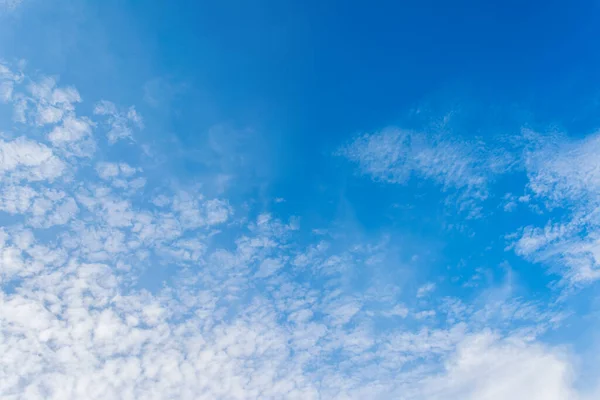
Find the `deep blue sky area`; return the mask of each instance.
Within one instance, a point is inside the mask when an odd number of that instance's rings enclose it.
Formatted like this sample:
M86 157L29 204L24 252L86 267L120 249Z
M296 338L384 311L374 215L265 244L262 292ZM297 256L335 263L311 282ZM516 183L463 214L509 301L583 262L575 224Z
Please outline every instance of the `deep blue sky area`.
M380 2L375 6L369 2L307 2L293 4L288 2L224 2L212 5L195 2L154 2L152 6L130 4L130 17L144 13L143 23L128 22L135 18L124 19L122 29L132 31L145 38L157 37L151 46L151 61L160 60L161 67L191 77L231 113L230 118L244 122L256 118L247 104L252 104L268 123L294 129L299 139L325 133L334 140L350 131L376 129L383 122L394 123L409 109L436 99L448 108L468 100L489 107L509 107L515 103L544 119L553 116L557 123L570 124L572 120L590 118L577 108L573 109L561 102L560 106L548 100L571 95L594 97L587 82L598 78L598 44L592 38L598 35L597 5L592 2L469 2ZM109 4L97 7L100 15L111 12Z
M173 76L189 84L189 109L183 112L206 114L205 126L225 118L240 124L260 124L293 131L295 140L326 133L333 143L349 132L378 129L383 124L392 124L402 119L409 110L430 103L437 104L439 114L471 104L486 109L518 107L527 110L542 124L552 122L585 130L593 117L580 103L588 104L597 96L589 82L598 78L599 64L597 37L600 29L597 19L598 5L593 2L436 2L329 2L225 1L216 3L185 1L122 2L107 1L82 5L74 3L51 11L56 18L43 24L33 18L20 19L11 33L15 40L2 46L16 57L28 52L58 69L70 55L89 54L70 65L71 74L81 77L93 65L100 75L114 81L122 70L135 69L139 81L157 73ZM38 4L38 19L47 19L50 5ZM208 97L213 111L197 110ZM48 42L47 50L37 51L39 40ZM98 40L110 56L98 55ZM32 32L34 26L46 33L42 38ZM565 97L577 97L575 102L559 101ZM128 79L126 85L134 87L137 82ZM56 58L57 47L66 51Z

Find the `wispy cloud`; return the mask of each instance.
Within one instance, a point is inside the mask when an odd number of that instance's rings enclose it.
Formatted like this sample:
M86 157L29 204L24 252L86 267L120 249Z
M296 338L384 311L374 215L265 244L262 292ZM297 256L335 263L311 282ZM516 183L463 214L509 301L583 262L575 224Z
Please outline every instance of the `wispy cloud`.
M491 152L481 143L399 129L391 128L380 132L358 136L352 141L338 150L337 154L345 157L352 162L357 164L361 174L369 176L375 180L388 183L405 184L412 178L427 179L440 186L444 192L458 191L466 209L469 203L486 199L489 194L489 184L496 174L504 172L507 168L510 160L504 152Z
M109 143L112 144L120 140L132 138L132 132L134 128L143 129L143 122L141 116L137 113L136 108L132 106L125 110L119 110L115 104L109 101L103 100L96 104L94 110L94 114L104 116L106 117L106 124L108 125L107 136Z
M17 8L23 1L24 0L0 0L0 12L2 9L6 10L11 11Z
M430 282L420 287L417 291L417 297L420 298L426 296L432 292L436 289L436 284L432 282Z
M597 154L600 149L600 136L595 134L576 140L557 135L542 135L526 130L524 134L529 143L525 151L524 158L528 179L528 187L534 197L555 215L543 227L527 226L519 232L514 247L517 253L536 261L541 261L551 264L554 270L564 275L566 284L583 284L600 278L599 240L600 236L600 163Z

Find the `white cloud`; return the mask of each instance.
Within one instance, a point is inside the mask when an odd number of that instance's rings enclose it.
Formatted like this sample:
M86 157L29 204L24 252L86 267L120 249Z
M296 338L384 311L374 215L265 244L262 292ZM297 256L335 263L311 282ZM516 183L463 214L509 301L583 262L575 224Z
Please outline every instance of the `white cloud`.
M55 126L53 130L49 133L48 138L54 147L65 152L66 155L71 155L79 157L91 157L96 149L96 143L93 137L92 129L95 124L87 118L77 118L73 114L65 117L61 125Z
M29 108L29 104L33 104L35 109L32 112L32 117L37 125L54 124L60 122L65 115L74 111L74 103L81 102L81 98L77 90L72 87L61 88L56 86L56 80L50 77L46 77L37 82L31 82L28 87L29 92L31 97L25 97L25 109Z
M525 153L525 162L529 179L529 186L534 194L554 203L558 203L579 201L587 204L591 201L599 201L595 198L600 192L600 162L596 156L600 148L600 134L593 134L581 140L570 140L562 137L552 136L540 136L527 130L525 134L532 143Z
M392 128L377 133L361 135L336 152L358 165L361 174L367 175L378 181L400 184L405 184L413 177L428 179L441 186L445 191L458 190L461 195L459 208L473 208L473 200L483 200L489 196L488 185L494 175L505 171L508 167L510 159L502 152L495 153L488 150L480 143L456 140L451 138Z
M136 175L143 170L140 168L135 168L126 163L121 163L101 162L96 164L96 171L101 179L108 182L115 188L126 189L130 189L134 191L138 190L144 187L146 183L146 178Z
M358 163L362 173L370 175L375 179L393 183L405 183L414 173L433 180L447 188L468 188L474 190L481 196L486 196L487 175L485 168L494 169L491 160L481 159L481 149L477 143L465 144L446 138L436 137L414 132L395 129L389 129L378 133L361 135L338 152L353 162Z
M433 310L426 310L422 311L415 313L415 318L417 319L421 319L432 318L436 316L436 312Z
M534 196L549 209L562 211L557 217L550 219L544 227L526 226L516 236L513 246L517 253L532 260L549 264L553 271L560 273L564 278L563 283L570 285L588 283L600 278L600 260L597 256L597 239L600 235L600 163L596 154L600 148L600 134L594 134L579 140L571 140L561 136L542 136L530 131L525 131L524 135L530 141L523 157L529 181L528 186Z
M11 101L13 97L14 87L15 83L19 83L22 79L22 75L13 73L8 66L4 64L0 61L0 103L4 102L5 103Z
M418 288L417 293L417 298L420 298L425 296L432 292L436 289L436 284L432 282L430 282Z
M518 339L500 340L488 331L465 339L459 346L456 354L447 362L444 374L432 379L427 379L424 383L422 392L415 398L440 399L493 400L511 399L520 400L573 400L578 398L578 394L573 388L573 372L569 360L560 352L535 344L528 343Z
M282 260L274 259L270 258L263 261L262 262L255 276L259 278L264 278L272 275L280 269L281 269L283 265Z
M98 173L99 177L105 180L119 176L121 172L118 163L112 163L102 162L97 164L96 169Z
M65 119L61 127L55 127L48 137L49 139L55 146L63 142L69 142L78 141L91 134L91 130L89 120L80 120L70 117Z
M12 82L6 81L0 81L0 101L4 102L8 102L12 97L13 90L13 86Z
M399 317L403 318L407 317L409 312L408 308L402 305L395 305L391 310L382 312L382 315L388 317Z
M0 138L0 175L17 180L25 179L30 181L45 180L52 180L62 175L65 168L64 163L57 157L53 154L52 150L43 144L32 141L24 137L20 137L12 141L4 141Z
M103 100L96 104L94 110L94 114L99 115L106 116L109 127L107 134L107 136L109 143L113 144L120 140L133 138L133 128L142 129L143 127L143 123L142 119L133 106L126 110L119 110L115 104L109 101Z

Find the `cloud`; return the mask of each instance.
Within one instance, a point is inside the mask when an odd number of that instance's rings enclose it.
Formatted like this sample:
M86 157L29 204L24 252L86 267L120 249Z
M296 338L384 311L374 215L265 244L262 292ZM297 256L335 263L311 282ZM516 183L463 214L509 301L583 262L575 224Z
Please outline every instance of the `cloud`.
M436 283L430 282L420 287L417 291L417 298L420 298L425 296L434 291L436 287Z
M187 85L185 83L175 82L171 79L167 77L159 77L148 80L143 86L143 100L149 105L154 108L158 108L162 106L168 105L187 90Z
M94 109L94 114L96 115L107 116L107 121L106 122L108 126L107 137L110 144L113 144L120 140L133 138L133 128L142 129L143 127L143 122L141 117L133 106L126 110L119 110L115 104L109 101L104 100L97 103Z
M276 272L283 267L282 261L277 259L266 259L261 263L260 267L255 276L261 278L267 277L272 275Z
M412 131L390 128L380 132L358 136L352 141L338 150L336 154L341 155L357 165L361 174L369 176L377 181L396 184L405 184L413 177L430 180L434 183L441 186L444 191L454 190L460 192L466 208L472 207L466 203L487 199L489 192L488 184L495 174L504 172L508 167L510 159L502 152L490 152L481 143L455 139L438 135L430 135Z
M10 11L14 10L24 1L22 0L0 0L0 10L3 9Z
M564 354L558 351L545 348L537 344L528 343L516 338L500 340L488 331L469 337L459 344L456 354L452 356L446 364L444 373L424 382L424 388L417 398L432 399L499 400L509 398L519 400L565 400L577 399L578 395L573 386L574 375L571 364Z
M17 104L18 108L16 112L18 122L25 122L25 117L39 126L58 123L62 120L64 116L69 115L73 112L76 103L81 102L81 97L75 88L71 87L62 88L57 86L57 81L53 78L49 77L45 77L38 81L31 81L27 87L28 94L19 94Z
M11 101L13 96L14 88L15 84L20 82L23 78L21 74L13 72L8 66L4 64L0 60L0 103L5 103Z
M92 136L92 131L94 124L87 118L77 118L73 116L67 116L62 122L61 126L55 126L53 130L48 134L48 138L54 147L65 151L68 155L72 155L80 157L89 157L95 152L96 144Z
M556 135L540 135L530 131L525 131L523 135L530 140L524 156L529 181L528 185L534 194L555 205L567 205L577 201L587 205L591 202L597 202L597 196L600 192L600 162L595 156L600 149L600 134L593 134L579 140L574 140Z
M35 142L24 137L20 137L12 141L5 141L0 139L0 175L6 179L19 181L24 180L32 181L47 180L51 181L62 175L65 168L64 162L54 155L52 149L41 143Z
M529 141L523 157L528 179L528 187L532 195L548 210L553 212L555 216L547 221L545 227L527 226L515 235L516 239L512 245L517 253L531 260L549 264L553 270L564 276L563 284L570 285L585 284L600 278L600 263L598 245L600 234L600 163L596 154L600 148L600 135L596 133L581 139L571 139L558 135L542 135L526 130L523 136Z

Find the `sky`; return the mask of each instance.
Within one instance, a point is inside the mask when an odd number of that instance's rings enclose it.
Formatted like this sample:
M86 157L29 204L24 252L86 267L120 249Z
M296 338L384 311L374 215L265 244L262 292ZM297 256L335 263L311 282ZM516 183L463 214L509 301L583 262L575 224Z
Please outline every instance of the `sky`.
M595 1L403 1L168 1L0 0L0 399L207 399L590 400L600 398L600 294L600 35L600 5Z

